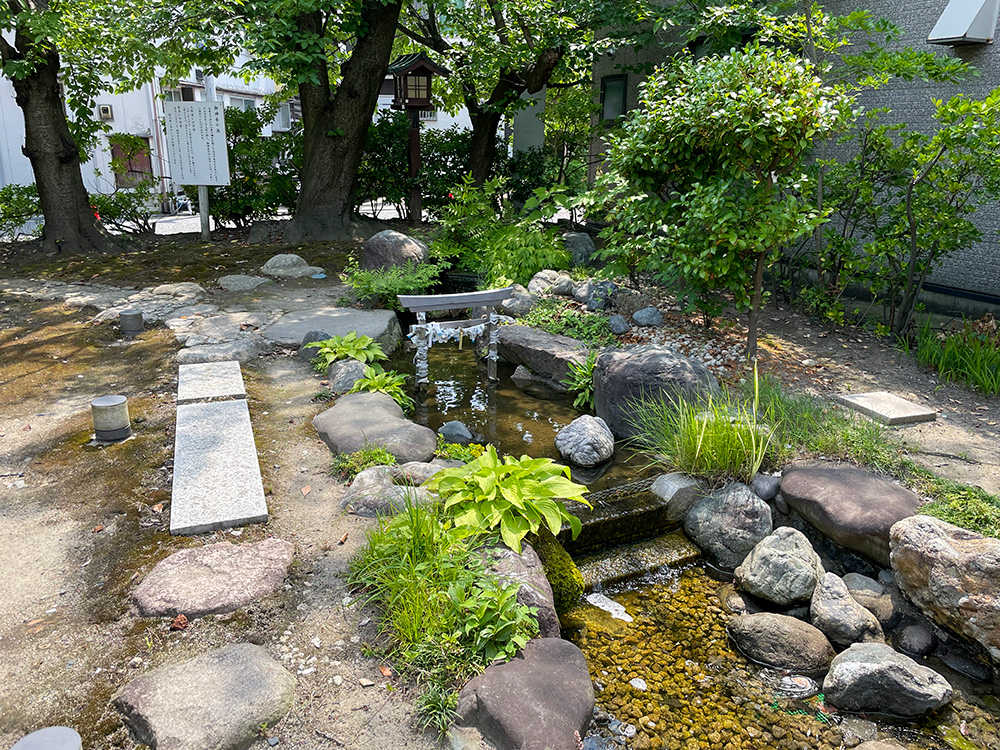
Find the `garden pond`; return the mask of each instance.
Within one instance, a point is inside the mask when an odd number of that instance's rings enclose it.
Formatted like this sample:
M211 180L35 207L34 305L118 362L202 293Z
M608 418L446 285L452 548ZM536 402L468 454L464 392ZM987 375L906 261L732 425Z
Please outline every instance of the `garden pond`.
M680 750L830 750L851 748L867 740L892 738L910 750L1000 750L1000 704L994 685L976 681L931 658L926 663L944 675L956 690L950 704L916 721L901 722L888 717L845 715L825 703L820 684L807 677L777 671L751 663L738 652L726 636L726 593L731 578L697 561L663 569L641 577L610 584L601 591L623 607L633 621L628 622L584 601L561 618L565 634L585 653L596 691L595 721L582 746L590 750L620 747ZM555 434L579 415L569 398L555 394L531 395L517 388L509 378L514 368L501 362L498 382L489 384L470 344L460 350L456 345L435 346L429 352L430 387L414 411L413 419L435 430L450 420L460 420L482 441L494 444L502 452L560 459L554 444ZM611 489L658 473L647 456L620 447L598 478L573 475L605 498ZM404 347L387 365L401 372L413 375L412 350ZM622 519L609 518L609 535L619 545ZM634 507L636 493L624 492L621 501L624 509ZM606 517L608 504L615 499L601 501Z

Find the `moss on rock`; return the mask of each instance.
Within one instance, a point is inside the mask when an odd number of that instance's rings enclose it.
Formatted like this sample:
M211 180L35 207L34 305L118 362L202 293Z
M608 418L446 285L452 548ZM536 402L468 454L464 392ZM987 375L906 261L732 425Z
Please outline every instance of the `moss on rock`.
M555 536L542 524L537 535L531 535L530 543L537 553L544 567L546 575L552 588L557 613L561 615L574 607L584 592L584 583L582 575L572 558Z

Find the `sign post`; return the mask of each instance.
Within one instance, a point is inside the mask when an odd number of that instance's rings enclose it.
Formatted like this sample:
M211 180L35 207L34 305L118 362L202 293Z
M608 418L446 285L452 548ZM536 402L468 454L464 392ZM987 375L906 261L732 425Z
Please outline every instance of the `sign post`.
M230 174L226 138L223 102L201 101L197 102L165 102L164 107L167 144L170 160L171 178L175 183L198 186L198 193L202 240L209 240L208 203L208 186L230 185Z

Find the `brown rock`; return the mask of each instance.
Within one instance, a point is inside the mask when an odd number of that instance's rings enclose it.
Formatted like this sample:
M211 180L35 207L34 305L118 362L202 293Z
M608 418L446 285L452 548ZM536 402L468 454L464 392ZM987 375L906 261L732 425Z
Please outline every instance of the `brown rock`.
M855 467L806 465L792 467L784 471L781 482L781 493L787 503L819 531L838 544L862 554L884 565L889 563L889 531L893 524L918 512L921 502L918 496L908 490Z
M807 674L815 674L826 671L835 655L833 648L824 634L813 626L795 618L779 614L762 612L734 617L727 624L727 632L742 652L753 661L780 669Z
M281 585L293 558L294 551L291 543L275 538L270 538L258 543L236 545L226 542L182 550L159 562L133 593L133 602L142 617L173 617L182 614L189 618L231 612L277 590Z
M922 611L941 625L982 645L995 663L1000 664L1000 540L989 538L929 516L919 515L901 521L892 527L890 538L892 566L901 589Z
M502 750L575 750L578 746L574 731L582 736L591 721L594 705L594 692L586 661L579 649L568 641L555 638L542 638L530 641L516 658L507 663L491 666L482 674L470 681L461 691L458 703L459 725L477 727L489 741Z

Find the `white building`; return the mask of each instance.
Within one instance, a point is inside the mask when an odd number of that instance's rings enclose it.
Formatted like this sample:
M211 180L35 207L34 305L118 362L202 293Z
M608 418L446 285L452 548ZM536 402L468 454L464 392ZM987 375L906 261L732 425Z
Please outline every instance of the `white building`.
M121 94L102 94L97 101L93 117L103 121L110 129L98 136L98 145L81 169L85 186L90 193L110 193L114 191L116 178L111 169L112 150L107 138L113 133L126 133L144 138L148 145L148 154L133 162L137 170L153 174L158 181L158 192L165 208L177 187L170 178L170 158L162 126L164 101L199 101L205 99L205 77L201 70L192 70L190 77L164 90L159 81L147 82L139 89ZM0 187L9 184L32 184L34 179L29 161L21 151L25 139L23 114L16 103L13 87L8 79L0 77ZM266 97L275 95L277 91L274 80L259 77L248 82L236 76L223 74L215 77L216 97L227 105L248 108L263 106ZM281 103L275 121L263 129L265 135L291 128L293 114L291 102Z

